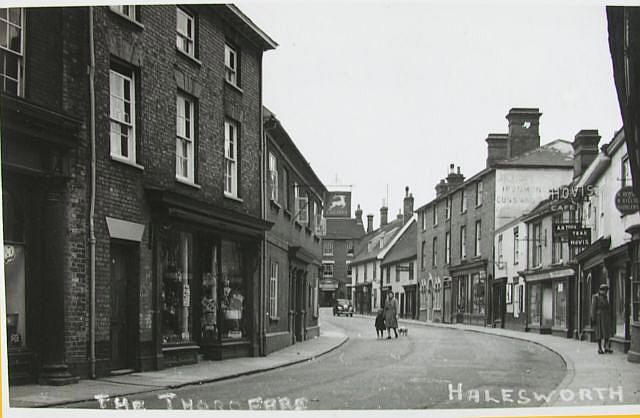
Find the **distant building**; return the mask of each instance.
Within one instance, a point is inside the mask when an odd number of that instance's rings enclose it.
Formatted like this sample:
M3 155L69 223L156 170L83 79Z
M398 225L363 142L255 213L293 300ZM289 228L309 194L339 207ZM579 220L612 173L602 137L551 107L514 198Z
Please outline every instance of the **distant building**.
M264 318L266 330L264 355L299 341L319 336L318 315L318 285L322 260L321 239L323 222L322 209L327 190L277 118L269 109L264 108L263 113L266 142L265 165L267 169L267 220L274 224L266 234L265 279L267 287L264 303L265 309Z
M384 297L382 285L384 279L385 271L381 268L381 264L387 254L396 242L401 232L408 228L413 215L413 205L414 199L407 189L403 204L404 212L391 222L388 221L388 209L385 204L380 210L380 225L378 229L373 230L373 215L368 215L367 234L362 238L355 257L351 263L352 270L351 295L355 311L361 313L369 313L378 309L383 306Z
M326 232L323 238L322 260L323 266L323 275L320 281L320 306L332 306L336 299L351 299L349 288L352 278L352 268L351 263L355 255L355 250L360 244L360 240L365 233L362 218L362 211L359 206L355 212L355 218L345 217L346 218L335 217L326 219Z
M501 324L504 308L503 300L506 289L506 280L494 280L494 231L521 215L530 207L547 197L551 188L570 182L573 168L573 151L570 142L557 140L540 147L539 120L541 114L537 108L512 108L506 117L509 123L509 134L489 134L487 138L488 151L486 168L467 179L451 164L447 178L436 185L436 198L418 209L418 232L417 236L418 280L421 287L420 294L420 318L427 321L460 322L475 324Z

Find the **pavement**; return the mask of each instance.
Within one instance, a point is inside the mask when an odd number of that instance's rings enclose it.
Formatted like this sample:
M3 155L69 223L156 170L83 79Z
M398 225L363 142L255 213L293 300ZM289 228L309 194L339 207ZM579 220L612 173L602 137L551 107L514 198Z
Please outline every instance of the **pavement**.
M506 329L460 324L427 323L422 321L403 319L399 319L399 323L407 326L412 325L442 328L447 328L492 335L535 343L556 353L562 358L566 365L567 374L560 384L555 388L557 395L545 406L578 406L593 405L595 400L599 405L620 405L620 395L625 403L640 404L640 364L628 362L626 353L617 352L602 355L597 353L597 344L585 341Z
M32 385L10 386L9 391L10 407L52 407L87 401L95 401L95 395L107 395L112 398L147 393L164 389L172 389L235 378L276 369L312 360L334 350L342 345L348 340L348 336L340 329L330 324L322 324L319 337L292 345L263 357L240 358L217 361L202 360L196 364L170 368L158 371L140 372L91 380L80 380L78 384L62 386Z

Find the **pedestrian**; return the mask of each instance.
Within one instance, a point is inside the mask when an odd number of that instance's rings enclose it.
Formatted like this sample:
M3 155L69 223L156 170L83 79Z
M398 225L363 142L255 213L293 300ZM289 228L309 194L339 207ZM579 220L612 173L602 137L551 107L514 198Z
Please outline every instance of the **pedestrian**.
M397 303L392 292L389 292L387 296L387 300L384 307L384 320L388 335L386 339L391 339L390 329L394 329L395 338L398 338L397 327Z
M384 318L384 314L382 309L377 310L377 315L375 321L375 326L376 330L377 338L384 338L385 323Z
M608 299L607 294L609 288L607 284L601 284L599 288L599 292L592 296L591 307L591 324L595 331L595 337L598 343L598 354L613 353L610 347L610 339L613 335L613 332L611 320L611 307Z

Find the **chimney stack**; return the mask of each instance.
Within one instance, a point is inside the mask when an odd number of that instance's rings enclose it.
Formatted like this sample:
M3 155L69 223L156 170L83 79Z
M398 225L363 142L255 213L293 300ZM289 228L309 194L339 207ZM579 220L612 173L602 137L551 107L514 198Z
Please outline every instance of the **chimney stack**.
M373 230L373 219L374 215L372 214L368 214L367 217L368 222L367 225L367 231L366 229L367 234L372 232Z
M448 186L443 178L442 180L441 178L440 183L438 183L435 187L436 193L436 197L439 197L444 194L448 191Z
M509 135L507 134L490 133L486 139L488 145L487 150L486 168L492 167L497 161L503 160L508 158L508 149Z
M407 185L405 188L405 196L403 202L403 223L405 223L413 216L414 208L414 200L413 195L409 192L409 188Z
M381 227L387 225L388 221L388 208L385 203L383 205L380 209L380 225Z
M574 171L573 175L574 179L580 177L592 162L597 158L598 152L598 144L601 138L597 130L580 130L576 135L573 143L574 157Z
M398 215L397 213L397 218L395 219L399 220L403 220L404 219L404 215L403 215L402 211L399 211Z
M451 190L460 185L464 182L464 176L461 174L459 165L457 168L457 172L454 168L453 162L449 167L449 172L446 181L448 186L448 190Z
M362 215L363 213L361 209L359 203L355 212L356 224L359 225L363 225Z
M509 131L507 158L512 158L540 147L539 124L539 119L541 115L538 108L512 108L506 116L508 121Z

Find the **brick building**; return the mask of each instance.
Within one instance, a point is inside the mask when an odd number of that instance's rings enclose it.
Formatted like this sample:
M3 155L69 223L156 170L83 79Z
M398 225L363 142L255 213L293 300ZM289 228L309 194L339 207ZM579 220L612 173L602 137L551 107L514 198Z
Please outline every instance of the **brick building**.
M362 211L359 205L355 212L355 218L346 217L342 218L335 217L326 219L326 230L323 240L323 252L322 256L323 268L323 277L320 283L321 296L320 301L320 306L333 306L335 299L350 299L350 288L353 272L351 264L354 257L355 249L359 246L361 237L365 234L362 218Z
M546 198L550 189L570 181L573 167L573 151L570 143L558 139L540 147L539 120L541 113L535 108L512 108L507 115L509 134L489 134L486 140L488 145L486 168L467 179L451 163L447 178L436 185L436 198L419 208L417 248L418 260L418 280L420 288L420 318L427 321L462 322L482 325L501 321L506 280L494 281L494 231L519 216L532 205Z
M160 369L172 365L196 362L199 354L212 359L260 353L261 336L258 315L263 237L270 224L264 220L262 201L262 54L277 45L233 5L184 5L9 9L0 17L6 24L21 28L1 50L18 67L5 69L2 104L4 223L14 250L4 247L10 261L21 259L22 267L11 272L24 315L13 316L20 342L9 351L12 382L40 380L45 383L61 384L75 381L78 376L103 376L115 371Z
M268 289L265 293L265 324L266 328L264 353L266 354L296 342L319 336L318 315L318 282L321 265L321 237L324 224L322 210L327 190L274 114L265 108L266 163L268 168L267 220L273 223L273 227L266 233L266 280Z

